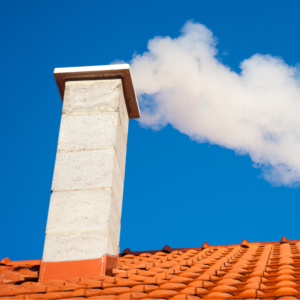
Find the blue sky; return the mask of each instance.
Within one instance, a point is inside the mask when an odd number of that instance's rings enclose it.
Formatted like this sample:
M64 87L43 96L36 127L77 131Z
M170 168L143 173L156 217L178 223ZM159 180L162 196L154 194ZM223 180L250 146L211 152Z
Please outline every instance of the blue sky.
M298 1L183 1L65 1L6 1L1 8L1 116L1 216L0 220L1 236L0 258L7 257L13 260L42 258L43 246L62 104L53 75L53 68L58 67L101 65L109 64L116 59L130 62L134 54L141 54L146 51L148 41L156 36L177 37L183 25L189 20L203 24L209 28L218 39L219 59L237 73L241 62L256 53L282 57L288 65L299 65L300 5ZM141 127L137 121L131 119L128 142L120 249L143 250L160 249L167 244L173 247L198 247L207 241L210 245L240 243L245 237L249 242L276 241L285 236L289 239L299 239L299 188L275 187L264 179L259 168L254 168L250 157L236 155L234 151L206 143L198 143L168 125L159 131Z

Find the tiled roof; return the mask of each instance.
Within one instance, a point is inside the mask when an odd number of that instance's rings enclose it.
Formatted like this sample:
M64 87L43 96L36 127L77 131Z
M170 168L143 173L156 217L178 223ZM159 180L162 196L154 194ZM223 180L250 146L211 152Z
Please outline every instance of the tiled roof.
M244 240L241 245L217 246L210 246L206 243L203 247L199 248L175 250L165 247L164 251L134 252L122 255L119 259L118 269L113 271L114 276L100 276L93 278L74 278L67 281L53 280L43 283L38 283L38 274L40 261L33 261L13 262L8 259L3 259L0 263L0 299L145 299L266 299L278 299L285 300L300 299L300 241L289 241L282 239L281 243L249 243Z

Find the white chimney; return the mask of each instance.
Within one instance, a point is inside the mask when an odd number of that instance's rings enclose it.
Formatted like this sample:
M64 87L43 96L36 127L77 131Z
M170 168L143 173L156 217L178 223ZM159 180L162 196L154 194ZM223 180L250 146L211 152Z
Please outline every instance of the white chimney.
M109 273L116 263L119 252L120 223L121 217L126 155L128 127L129 118L140 118L139 109L132 82L128 64L103 66L55 69L54 74L63 103L61 123L52 186L52 191L48 216L44 249L39 281L46 281L50 279L69 279L75 277L92 277L102 274Z

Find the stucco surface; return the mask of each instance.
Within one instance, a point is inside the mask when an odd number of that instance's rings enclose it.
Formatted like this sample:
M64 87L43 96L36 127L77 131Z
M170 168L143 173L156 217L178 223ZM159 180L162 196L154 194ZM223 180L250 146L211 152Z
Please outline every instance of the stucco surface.
M120 169L118 166L114 168L114 162L118 162L116 157L116 153L114 149L103 149L101 150L82 151L74 152L61 152L57 153L52 188L53 191L89 189L112 187L114 172L121 173ZM121 176L121 174L116 174L116 176Z
M120 94L122 87L122 83L121 79L112 79L110 80L93 80L71 81L67 81L65 85L65 89L63 109L63 113L94 112L110 112L119 110Z
M115 206L116 206L112 199L112 194L111 190L100 189L98 190L86 190L74 191L54 192L51 196L51 201L49 209L47 229L46 230L47 233L63 231L90 230L108 228L109 219L111 212L116 216L114 219L120 222L121 217L120 213Z
M66 231L51 233L46 234L46 240L45 240L47 247L44 247L43 260L48 262L61 261L65 261L78 260L100 258L105 254L116 255L118 249L114 249L108 230L91 230L89 231Z
M127 134L129 121L123 93L122 82L119 78L115 80L103 80L71 81L66 83L64 102L52 187L52 191L48 216L43 260L48 262L55 261L66 261L99 258L105 254L118 255L120 233L123 191L125 171Z
M122 172L122 177L124 178L125 171L126 149L125 137L121 125L119 114L114 112L112 113L105 113L94 115L63 115L61 122L58 145L58 152L63 152L84 151L106 149L115 149L118 159L120 168Z
M113 173L114 175L112 179L112 190L113 196L115 200L117 206L120 211L122 210L123 194L124 187L124 183L120 169L118 163L116 156L115 155L114 160Z
M123 89L121 89L120 92L120 103L119 110L121 122L122 127L124 136L125 136L125 143L127 144L128 129L129 125L129 119L124 96Z

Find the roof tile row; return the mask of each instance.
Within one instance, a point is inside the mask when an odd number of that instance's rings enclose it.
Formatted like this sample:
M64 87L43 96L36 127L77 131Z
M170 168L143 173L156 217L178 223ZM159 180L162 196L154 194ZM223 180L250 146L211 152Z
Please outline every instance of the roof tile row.
M152 253L141 253L137 256L129 253L119 258L118 269L113 272L114 276L98 276L94 278L74 278L67 281L53 280L43 283L38 283L38 274L40 261L11 262L8 258L0 261L0 299L154 299L248 299L252 298L290 300L300 299L300 242L290 243L286 241L278 245L271 244L258 245L245 242L238 246L206 247L182 251L169 249Z

